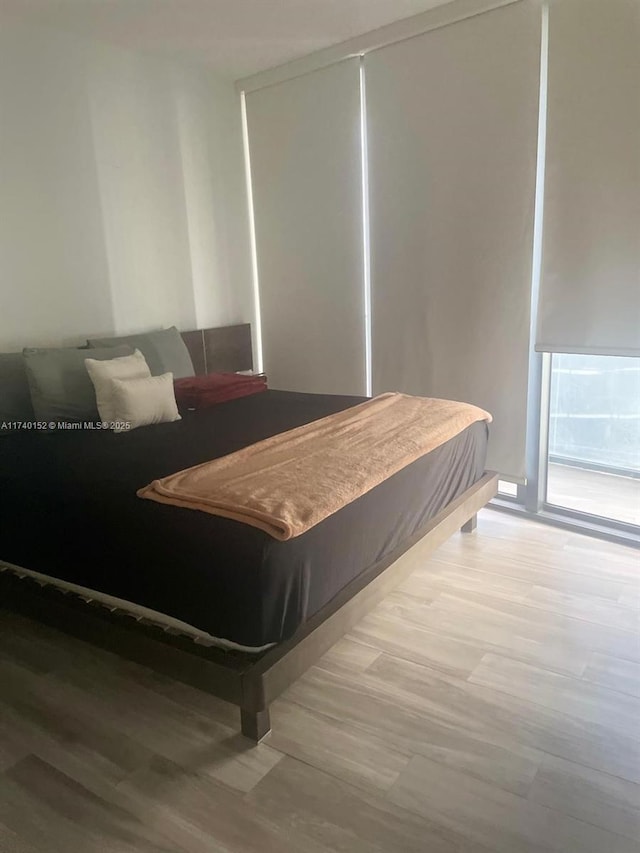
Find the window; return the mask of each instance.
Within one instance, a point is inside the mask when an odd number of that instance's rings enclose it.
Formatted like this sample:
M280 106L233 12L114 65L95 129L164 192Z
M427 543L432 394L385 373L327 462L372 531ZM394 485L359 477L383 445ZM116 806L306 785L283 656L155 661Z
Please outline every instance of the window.
M552 505L608 518L629 524L640 525L640 359L590 355L552 354L551 369L547 486L546 501Z
M507 481L503 480L499 480L498 485L498 489L499 495L511 498L517 498L518 493L518 489L517 484Z
M526 511L541 521L590 532L627 543L640 541L640 358L553 353L533 354L529 379L533 397L539 404L530 406L527 432L527 483L518 487L500 480L497 506L508 511Z

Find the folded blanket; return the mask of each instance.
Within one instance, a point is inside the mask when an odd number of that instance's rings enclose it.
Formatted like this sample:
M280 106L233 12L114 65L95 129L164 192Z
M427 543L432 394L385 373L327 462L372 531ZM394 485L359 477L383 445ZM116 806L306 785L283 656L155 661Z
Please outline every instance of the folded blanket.
M201 464L153 482L137 492L140 497L238 520L261 529L280 540L287 540L306 531L417 459L457 435L474 422L492 419L488 413L470 404L387 393L356 406L262 441L224 457Z
M267 390L267 380L265 374L249 375L219 372L200 376L183 378L175 380L174 387L177 405L183 411L187 409L200 409L238 398Z

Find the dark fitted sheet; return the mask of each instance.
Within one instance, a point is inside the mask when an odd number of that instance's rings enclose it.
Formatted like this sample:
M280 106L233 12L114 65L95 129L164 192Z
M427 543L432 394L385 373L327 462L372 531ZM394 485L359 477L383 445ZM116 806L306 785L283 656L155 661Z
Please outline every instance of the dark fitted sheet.
M0 559L140 604L182 620L210 634L251 647L284 640L356 576L372 567L483 475L488 426L478 422L299 537L281 543L261 531L232 520L139 499L135 490L154 480L359 403L364 398L269 391L185 416L180 422L147 427L119 435L96 431L59 431L53 434L16 433L0 438Z

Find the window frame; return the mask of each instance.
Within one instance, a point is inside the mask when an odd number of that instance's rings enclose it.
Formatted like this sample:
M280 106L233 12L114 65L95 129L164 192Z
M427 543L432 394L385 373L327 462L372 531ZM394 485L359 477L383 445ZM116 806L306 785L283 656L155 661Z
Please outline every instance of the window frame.
M578 532L586 533L624 544L640 545L640 526L550 503L547 499L549 452L549 436L552 354L532 352L530 358L526 453L526 482L518 485L516 498L502 493L490 503L496 508L508 512L523 513L536 520Z

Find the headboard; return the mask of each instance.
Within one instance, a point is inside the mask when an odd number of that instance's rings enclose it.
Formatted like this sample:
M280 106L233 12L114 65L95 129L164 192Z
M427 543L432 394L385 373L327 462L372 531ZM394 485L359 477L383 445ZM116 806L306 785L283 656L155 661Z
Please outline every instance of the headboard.
M251 331L251 324L237 325L182 332L181 335L191 356L196 375L202 375L213 372L233 372L249 370L253 370Z

